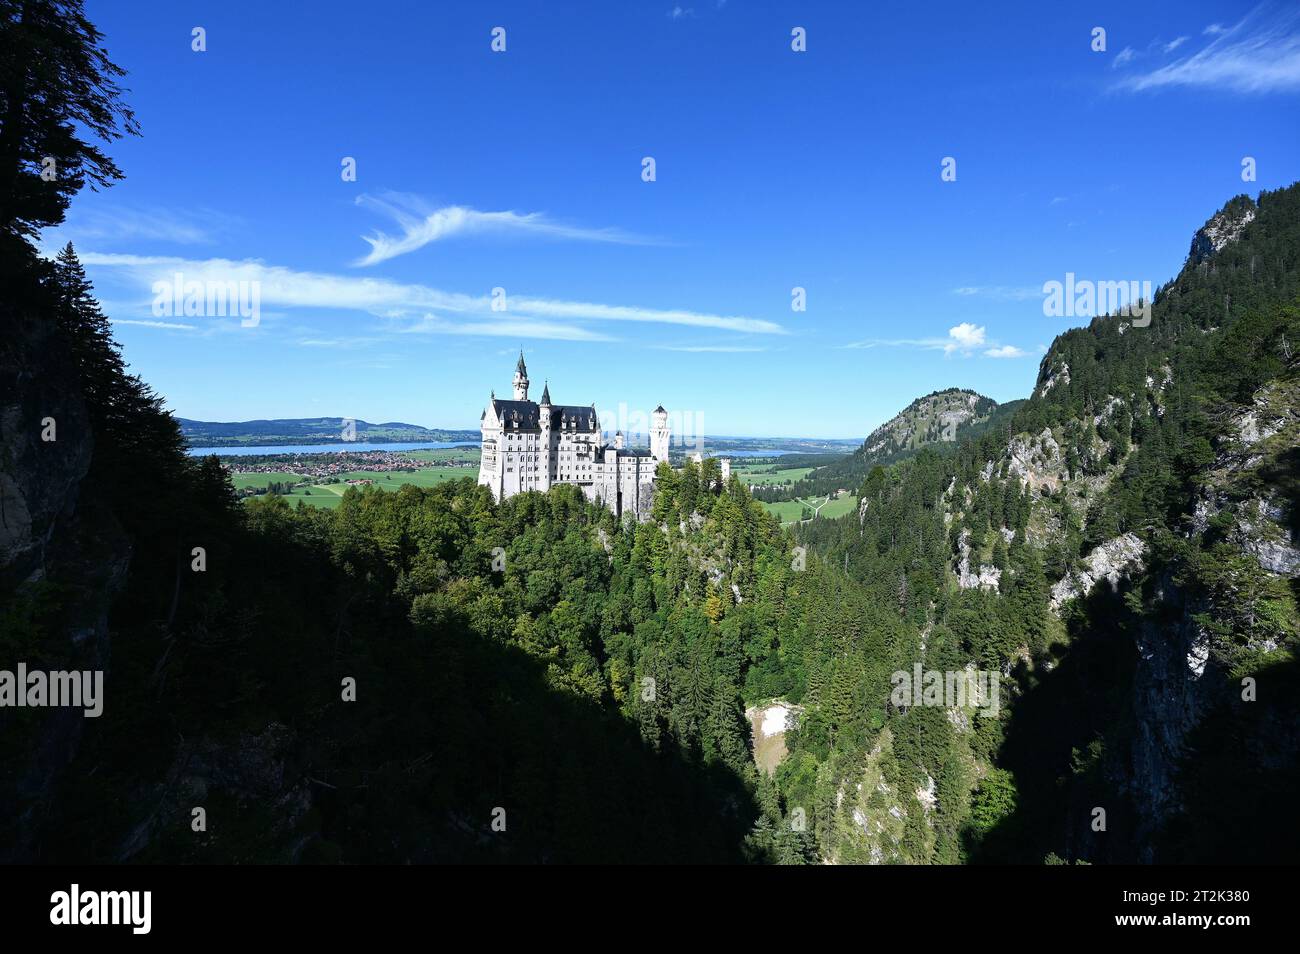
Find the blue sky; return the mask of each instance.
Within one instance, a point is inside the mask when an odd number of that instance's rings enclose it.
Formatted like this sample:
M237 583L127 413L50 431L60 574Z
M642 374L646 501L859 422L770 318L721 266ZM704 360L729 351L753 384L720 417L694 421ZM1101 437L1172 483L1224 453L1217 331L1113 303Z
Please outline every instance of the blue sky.
M1280 187L1300 178L1300 13L1295 4L1202 3L976 4L716 2L291 4L88 1L126 80L144 134L111 147L127 179L105 193L84 193L46 246L75 241L130 361L181 416L209 420L326 416L474 428L490 389L507 395L516 353L523 346L536 392L547 378L556 402L648 410L658 404L697 416L713 434L861 437L918 395L958 385L1007 401L1031 391L1044 345L1076 320L1044 317L1042 283L1066 278L1165 281L1179 269L1194 230L1232 195ZM156 314L154 281L260 281L260 319ZM1258 181L1242 182L1242 158L1253 157ZM806 288L807 311L791 310L793 288ZM806 30L806 52L791 50L793 27ZM956 181L941 181L943 158L956 159ZM490 49L495 26L505 28L505 52ZM194 26L206 30L206 51L192 50ZM341 176L345 156L356 159L356 182ZM1106 51L1093 51L1093 27L1104 27ZM645 156L655 158L655 182L642 181ZM493 288L505 289L505 311L492 311Z

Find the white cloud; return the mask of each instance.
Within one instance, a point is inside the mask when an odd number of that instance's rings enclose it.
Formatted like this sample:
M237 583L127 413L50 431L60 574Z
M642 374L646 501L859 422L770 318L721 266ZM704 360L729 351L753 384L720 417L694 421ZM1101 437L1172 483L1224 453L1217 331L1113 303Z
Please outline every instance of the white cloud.
M1170 53L1182 46L1190 37L1184 36L1179 36L1163 46L1164 53Z
M188 324L148 320L114 319L110 319L112 324L146 327L160 329L183 330L195 330L196 326Z
M1228 32L1220 23L1212 23L1205 28L1202 35L1215 36Z
M568 322L629 322L683 326L756 334L787 334L786 330L775 322L743 316L723 315L676 309L663 309L507 295L505 312L493 311L491 295L474 296L384 279L298 271L253 260L190 260L177 257L86 252L79 255L85 266L120 269L151 298L154 281L175 283L178 272L182 283L257 282L264 318L268 308L356 311L395 321L421 319L426 315L455 315L471 321L458 325L439 318L446 333L502 334L501 327L509 327L514 335L533 329L532 337L565 337L569 340L604 340L604 336Z
M880 347L905 347L941 351L948 355L959 354L967 357L978 353L990 358L1015 358L1026 357L1030 353L1011 345L1000 345L996 342L988 340L986 328L966 321L949 329L946 337L938 337L911 339L868 339L840 346L849 349L870 349Z
M1116 68L1129 62L1136 58L1137 54L1131 47L1125 47L1116 55L1112 62L1111 67Z
M612 228L584 228L555 222L542 213L520 213L512 211L485 212L461 206L430 209L417 197L391 193L379 197L363 194L356 199L357 204L377 211L392 219L401 228L401 235L395 236L379 231L361 238L371 246L370 253L353 264L367 266L418 250L429 244L455 236L482 234L520 234L568 240L628 244L654 244L651 240Z
M1138 91L1175 87L1202 87L1250 94L1300 91L1300 32L1296 31L1300 15L1295 11L1270 23L1261 23L1260 7L1230 28L1206 29L1214 39L1201 50L1153 70L1125 78L1117 88Z
M986 329L968 322L963 322L949 329L949 340L944 347L945 354L959 351L964 353L984 345L985 341Z
M678 4L669 10L668 14L669 18L676 20L688 17L694 17L695 13L693 8L683 8Z

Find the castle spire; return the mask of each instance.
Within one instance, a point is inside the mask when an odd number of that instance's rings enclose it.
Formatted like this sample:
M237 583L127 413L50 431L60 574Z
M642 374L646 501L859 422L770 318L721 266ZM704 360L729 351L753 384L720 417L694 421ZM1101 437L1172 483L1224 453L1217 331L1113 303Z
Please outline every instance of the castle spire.
M544 389L541 398L540 405L545 406L549 406L551 403L551 399L549 393L549 384L547 381L544 385Z
M513 380L513 396L516 401L528 401L528 389L529 381L523 353L521 349L519 358Z

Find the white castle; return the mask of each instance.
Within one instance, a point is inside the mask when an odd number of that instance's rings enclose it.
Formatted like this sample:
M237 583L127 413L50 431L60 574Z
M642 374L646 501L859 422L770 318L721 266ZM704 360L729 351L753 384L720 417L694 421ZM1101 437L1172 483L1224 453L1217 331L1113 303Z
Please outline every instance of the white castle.
M661 405L653 411L649 450L624 447L622 431L616 434L611 445L604 443L594 406L552 405L547 384L538 403L528 400L529 379L521 350L513 380L513 400L496 399L494 391L481 419L482 446L479 484L489 486L497 502L524 491L545 491L558 484L577 485L588 499L601 502L617 515L632 514L639 520L649 519L657 466L669 460L668 414Z

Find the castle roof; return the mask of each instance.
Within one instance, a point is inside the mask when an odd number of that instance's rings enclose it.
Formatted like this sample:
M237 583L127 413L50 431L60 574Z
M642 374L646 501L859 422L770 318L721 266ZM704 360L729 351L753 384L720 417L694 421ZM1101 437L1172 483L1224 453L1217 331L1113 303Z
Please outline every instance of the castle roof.
M549 393L549 383L547 382L544 386L541 402L542 405L550 405L551 401Z
M517 364L516 371L526 376L527 373L522 348L520 354Z
M494 399L491 403L496 417L512 428L536 430L540 428L541 419L540 406L537 402ZM553 405L549 408L550 414L550 426L557 428L567 425L569 429L592 431L597 430L597 415L594 407Z

